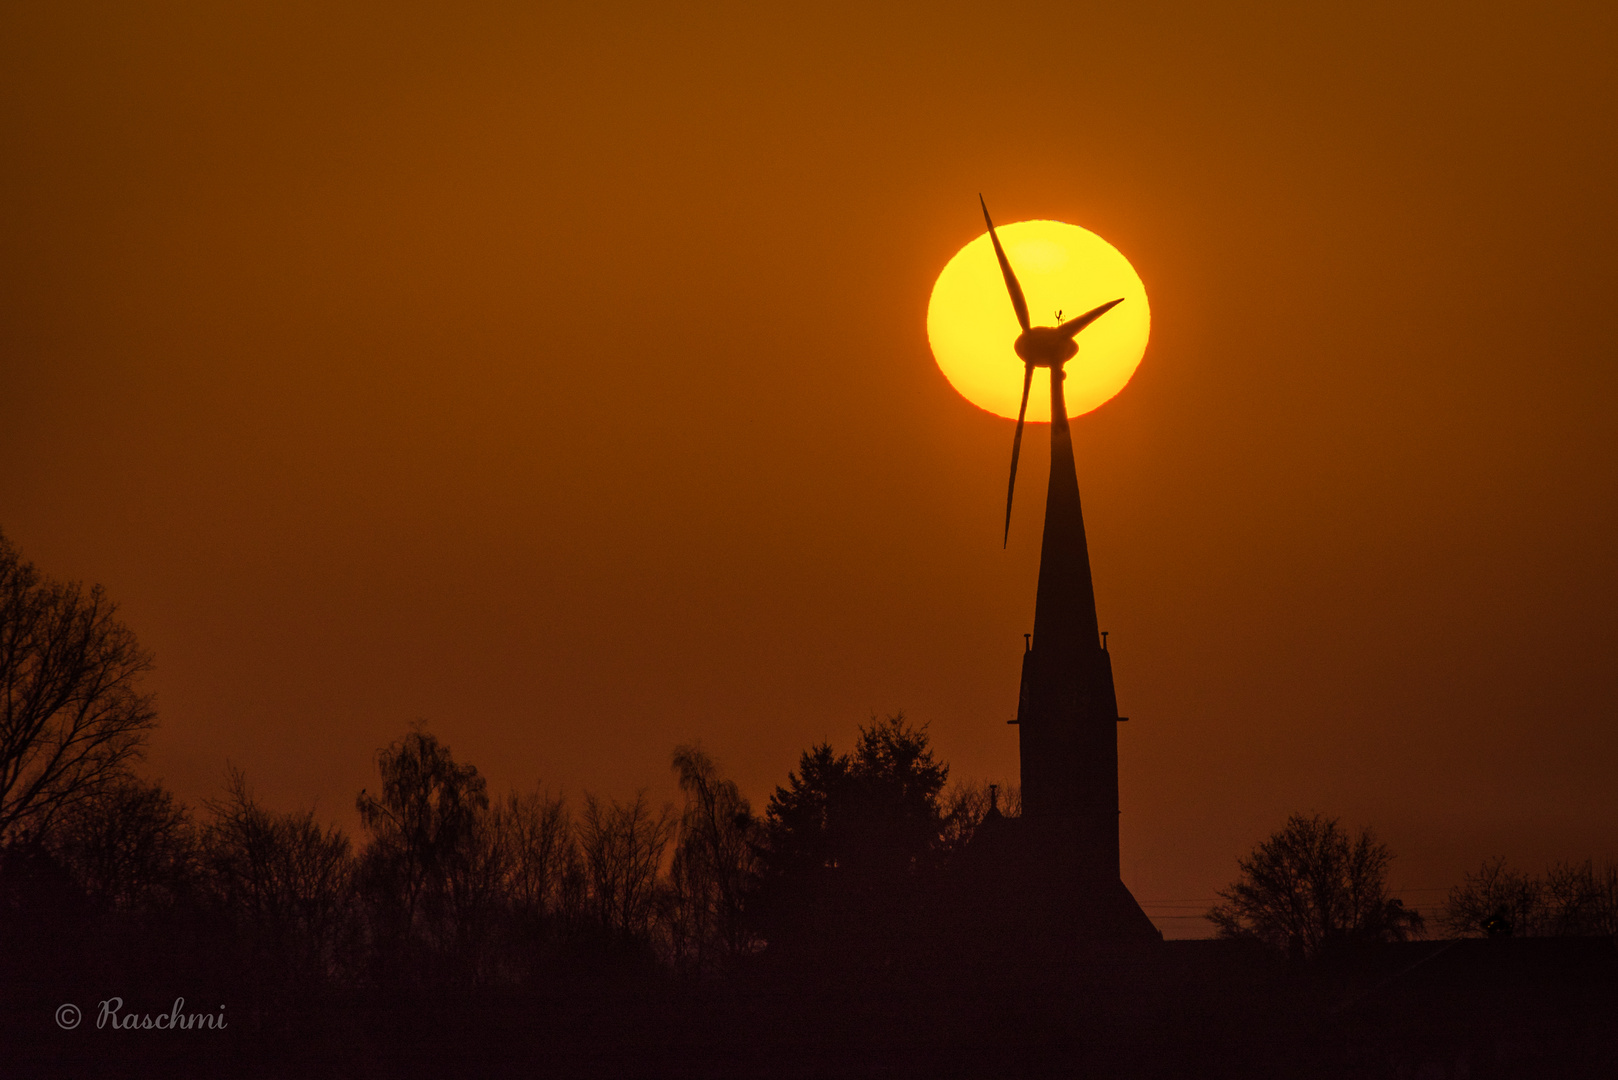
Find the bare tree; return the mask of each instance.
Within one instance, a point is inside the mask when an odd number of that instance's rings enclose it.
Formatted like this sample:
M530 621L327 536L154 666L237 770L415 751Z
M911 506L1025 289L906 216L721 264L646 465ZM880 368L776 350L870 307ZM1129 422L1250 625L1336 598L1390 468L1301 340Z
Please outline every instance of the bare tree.
M145 782L126 774L99 788L93 795L70 802L57 816L45 842L93 902L107 910L128 911L171 905L191 893L197 877L197 836L187 809L158 783Z
M515 855L510 832L499 827L498 814L482 807L476 811L471 827L459 838L458 844L444 852L441 862L441 902L428 908L432 918L428 926L453 976L478 984L497 978L510 966L500 947L510 907L509 883Z
M489 804L485 781L474 766L456 764L448 747L420 728L378 753L378 769L383 782L380 797L361 791L356 805L371 841L365 852L367 878L393 902L406 932L448 898L449 878L478 842L482 816Z
M506 892L514 913L532 923L541 923L564 914L566 908L567 877L578 861L571 820L562 796L552 797L537 789L526 793L511 792L493 811L494 827L504 834L508 854Z
M202 832L202 860L220 905L254 935L265 953L297 978L320 978L332 973L339 961L349 915L353 868L348 838L336 827L323 827L315 821L313 810L278 814L262 807L253 797L240 770L228 767L225 797L204 803L211 815Z
M1442 919L1446 929L1458 936L1605 936L1618 933L1618 864L1608 863L1598 870L1593 862L1553 864L1542 878L1508 867L1502 857L1485 861L1476 873L1471 873L1448 894Z
M1240 879L1219 894L1226 901L1207 912L1222 937L1255 940L1293 956L1313 956L1333 944L1361 941L1405 940L1423 932L1422 915L1387 895L1385 877L1393 854L1368 828L1352 839L1333 818L1293 814L1285 827L1238 861Z
M362 791L357 804L372 840L361 858L362 884L378 960L397 974L480 984L520 975L525 959L511 950L512 945L537 946L557 924L578 924L583 907L584 875L564 800L539 793L512 794L491 805L485 781L474 765L456 763L449 748L420 728L377 755L383 785L380 797Z
M1544 894L1549 933L1562 936L1610 936L1618 933L1618 864L1608 863L1598 870L1590 860L1581 864L1557 863L1546 872Z
M587 793L578 837L589 889L588 906L599 927L610 936L622 940L649 940L656 907L656 892L663 856L674 829L672 809L666 806L654 813L643 790L630 803L604 802Z
M0 839L25 830L45 831L57 813L119 779L140 753L156 716L151 695L137 692L138 679L153 666L151 655L140 648L132 632L115 618L116 608L98 585L86 591L77 583L59 583L44 578L0 535Z
M701 974L722 960L752 951L753 937L743 923L743 900L757 872L755 841L759 823L751 811L750 804L733 781L721 777L714 762L698 746L686 745L675 748L672 765L687 799L669 877L671 947L677 964Z
M1467 874L1462 885L1454 887L1447 898L1441 920L1446 929L1455 936L1483 936L1496 937L1537 935L1544 921L1543 885L1533 877L1508 867L1502 857L1483 863L1476 874Z

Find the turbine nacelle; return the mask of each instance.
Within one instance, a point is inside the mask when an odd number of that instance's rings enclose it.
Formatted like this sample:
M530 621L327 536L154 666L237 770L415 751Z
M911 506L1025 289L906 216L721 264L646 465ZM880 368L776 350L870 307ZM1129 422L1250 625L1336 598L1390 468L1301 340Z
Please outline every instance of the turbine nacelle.
M1074 338L1060 327L1034 326L1022 332L1015 341L1013 347L1017 355L1027 364L1038 367L1056 367L1077 354L1078 347Z

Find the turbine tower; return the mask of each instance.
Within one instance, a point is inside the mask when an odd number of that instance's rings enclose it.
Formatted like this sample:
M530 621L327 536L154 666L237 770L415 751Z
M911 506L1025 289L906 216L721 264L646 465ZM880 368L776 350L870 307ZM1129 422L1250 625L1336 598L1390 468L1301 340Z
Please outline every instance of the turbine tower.
M980 195L985 222L1022 331L1013 348L1025 364L1022 399L1013 446L1003 546L1008 541L1011 506L1028 395L1036 366L1050 369L1051 457L1033 632L1024 652L1017 718L1019 734L1023 819L1019 826L1019 871L1052 917L1075 925L1083 938L1114 941L1161 941L1161 936L1120 880L1117 726L1119 721L1110 657L1099 629L1071 436L1063 394L1064 364L1078 353L1076 335L1118 303L1115 299L1057 326L1032 326L1023 293Z

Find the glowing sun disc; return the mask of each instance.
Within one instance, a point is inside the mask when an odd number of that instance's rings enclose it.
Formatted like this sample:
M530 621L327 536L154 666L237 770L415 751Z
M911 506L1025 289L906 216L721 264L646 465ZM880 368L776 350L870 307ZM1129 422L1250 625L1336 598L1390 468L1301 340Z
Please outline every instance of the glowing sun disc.
M1055 221L1035 220L997 226L998 235L1026 296L1033 325L1055 325L1057 308L1069 319L1107 301L1123 296L1125 301L1083 330L1076 339L1080 352L1065 364L1064 397L1069 418L1089 412L1113 397L1127 384L1144 354L1149 335L1150 313L1143 283L1125 257L1102 238L1078 226ZM927 313L927 332L936 360L953 387L976 406L1014 420L1019 406L1024 365L1012 349L1020 330L987 231L963 247L943 269L933 289ZM1042 368L1035 372L1026 419L1045 422L1050 420L1049 379Z

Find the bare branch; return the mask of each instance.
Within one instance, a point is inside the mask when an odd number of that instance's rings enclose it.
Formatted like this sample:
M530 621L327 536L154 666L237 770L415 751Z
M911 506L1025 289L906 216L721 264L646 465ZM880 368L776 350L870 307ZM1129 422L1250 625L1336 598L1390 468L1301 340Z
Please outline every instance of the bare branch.
M85 592L78 583L60 583L45 579L0 535L0 838L24 831L44 832L58 815L117 782L140 755L156 719L153 695L138 692L138 679L152 668L152 656L139 646L132 632L116 619L116 607L98 585Z

